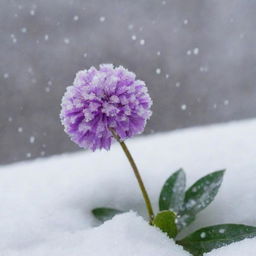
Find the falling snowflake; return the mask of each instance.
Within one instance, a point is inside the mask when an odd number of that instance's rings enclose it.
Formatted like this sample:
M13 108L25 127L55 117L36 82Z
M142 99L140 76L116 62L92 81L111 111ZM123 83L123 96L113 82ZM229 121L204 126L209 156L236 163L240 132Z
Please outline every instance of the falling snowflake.
M27 28L26 27L22 27L24 28L20 28L22 29L20 30L22 33L26 33L27 32Z
M156 69L156 74L161 74L161 69L159 68Z
M6 79L10 78L9 77L9 74L8 73L4 73L3 77Z
M134 28L133 24L129 24L128 29L131 30Z
M206 66L202 66L199 68L200 72L207 72L208 71L208 67Z
M17 39L15 35L13 34L11 34L11 38L13 43L16 44L17 43Z
M199 50L200 49L196 48L193 50L193 54L196 55L199 53Z
M69 44L70 43L70 39L68 38L64 38L64 42L65 44Z
M78 17L77 15L73 17L74 22L75 21L78 21L79 19L79 15Z
M46 152L45 151L41 151L40 154L42 156L44 156Z
M181 110L185 111L187 109L187 105L183 104L182 106L181 104Z
M224 100L224 104L225 106L229 105L229 100Z
M99 20L101 21L99 22L103 22L107 19L103 16L101 16Z
M29 141L32 145L35 141L35 138L36 137L32 136L29 138Z
M35 15L35 10L30 10L30 15L33 16Z

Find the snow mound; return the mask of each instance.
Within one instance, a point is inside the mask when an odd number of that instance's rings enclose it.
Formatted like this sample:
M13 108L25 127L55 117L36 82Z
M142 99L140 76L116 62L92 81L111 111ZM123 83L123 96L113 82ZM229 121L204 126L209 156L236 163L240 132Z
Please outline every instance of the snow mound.
M184 251L182 247L178 246L164 234L155 228L151 227L143 219L132 212L113 217L115 218L98 227L83 231L73 233L67 232L63 234L50 237L44 242L35 247L12 251L8 251L3 255L22 256L43 256L47 255L74 256L83 254L84 255L97 256L101 255L110 256L131 255L142 256L146 255L151 256L159 255L164 256L188 256L189 254Z
M246 239L239 242L234 243L224 247L217 249L214 250L204 255L207 256L250 256L248 255L252 256L256 254L256 238L251 238L253 239Z
M113 255L118 254L123 256L140 255L154 255L147 251L146 244L157 256L174 255L175 249L179 253L185 253L158 231L153 231L138 217L131 213L117 217L97 228L93 228L99 224L91 214L93 208L102 206L115 208L126 211L133 210L146 217L145 206L139 189L130 167L118 144L115 144L110 152L83 152L58 156L0 167L0 256L29 255L38 256L43 255L64 256L67 250L70 256L84 255L93 256L94 251L104 251L104 255ZM180 235L184 236L201 227L224 223L237 223L249 225L256 225L256 191L256 160L255 156L256 148L256 120L249 120L240 122L189 129L143 137L126 141L138 165L152 201L155 212L158 208L158 198L161 187L169 175L181 167L186 170L188 186L204 175L216 170L227 168L222 186L214 202L199 214L195 222ZM101 242L104 236L107 242ZM93 239L98 239L98 246ZM120 254L122 246L124 251Z

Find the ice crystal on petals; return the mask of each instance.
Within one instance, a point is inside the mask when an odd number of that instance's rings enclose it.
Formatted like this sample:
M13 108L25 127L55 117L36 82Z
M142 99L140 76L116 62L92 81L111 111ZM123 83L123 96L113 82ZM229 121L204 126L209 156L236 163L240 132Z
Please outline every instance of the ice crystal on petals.
M136 75L121 66L115 67L111 64L101 64L98 70L93 66L88 70L79 71L76 75L73 85L68 87L62 99L60 117L66 133L70 136L72 140L81 147L90 149L94 151L97 149L109 149L113 140L113 136L109 129L110 128L114 129L115 131L122 140L143 132L146 122L150 118L152 101L144 82L140 80L136 80Z

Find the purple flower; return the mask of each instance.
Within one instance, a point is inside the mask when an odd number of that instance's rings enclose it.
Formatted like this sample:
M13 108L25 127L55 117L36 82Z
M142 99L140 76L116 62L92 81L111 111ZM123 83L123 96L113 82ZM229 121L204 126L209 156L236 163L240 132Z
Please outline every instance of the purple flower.
M99 70L92 66L89 70L78 71L73 85L68 87L62 100L60 117L66 133L70 136L72 140L81 147L90 149L94 151L97 149L109 149L113 140L113 136L109 128L112 128L119 137L123 140L137 134L143 132L146 122L150 117L152 113L150 109L152 102L144 82L140 80L136 80L136 75L121 66L114 68L112 64L101 64Z

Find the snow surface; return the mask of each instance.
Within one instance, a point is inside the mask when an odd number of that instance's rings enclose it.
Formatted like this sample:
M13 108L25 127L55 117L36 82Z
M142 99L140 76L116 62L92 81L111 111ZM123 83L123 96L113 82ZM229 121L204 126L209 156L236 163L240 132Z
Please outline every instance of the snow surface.
M253 239L246 239L242 241L220 248L214 250L207 254L204 255L207 256L252 256L256 255L256 238L251 238Z
M130 212L115 217L110 221L105 222L103 225L95 228L73 232L66 232L53 235L48 237L47 241L40 243L36 246L26 248L19 250L7 250L4 255L17 255L21 256L34 255L38 256L55 255L67 256L78 255L96 255L94 256L105 255L117 256L126 255L145 255L150 256L161 255L188 256L190 253L185 252L181 246L177 246L174 242L169 240L167 236L155 228L148 225L142 218L135 215L135 213Z
M142 197L127 161L117 143L110 152L83 152L58 156L0 167L0 200L1 204L0 219L0 255L6 256L21 255L32 256L49 255L54 256L101 255L144 255L189 255L159 231L150 227L132 212L118 216L99 227L95 227L98 223L93 217L90 212L93 207L107 206L128 211L132 209L142 215L146 215ZM128 141L127 143L137 162L153 203L155 210L161 186L169 175L181 167L185 169L189 185L202 176L214 170L227 169L222 187L214 202L205 210L200 213L197 219L188 229L183 232L182 236L200 227L224 223L241 223L249 225L256 225L256 190L256 160L255 156L256 148L256 119L226 124L188 129L142 137ZM238 244L234 244L214 251L206 255L236 255L232 252L237 250ZM239 248L247 249L256 251L255 239L239 242Z

